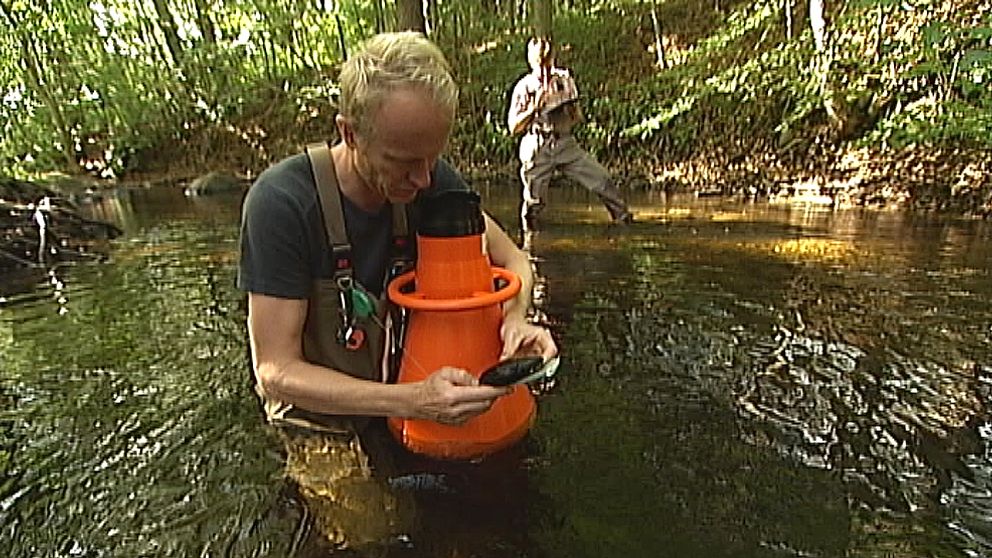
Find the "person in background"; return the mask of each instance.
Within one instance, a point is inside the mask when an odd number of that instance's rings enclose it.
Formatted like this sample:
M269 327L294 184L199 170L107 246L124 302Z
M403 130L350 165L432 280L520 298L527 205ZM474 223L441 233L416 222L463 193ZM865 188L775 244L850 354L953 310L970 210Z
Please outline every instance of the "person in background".
M527 44L527 58L531 71L519 79L514 86L507 118L508 127L513 135L522 135L519 148L520 176L523 185L521 215L524 226L533 225L545 206L548 188L554 172L558 170L597 195L608 211L613 222L623 225L632 222L633 217L607 170L580 147L572 133L574 127L583 120L578 93L574 80L567 69L556 67L551 43L547 39L533 38Z
M395 275L412 266L413 256L403 239L415 233L420 201L444 191L469 189L456 171L441 158L454 122L458 92L446 60L438 48L419 33L405 32L375 35L342 66L338 113L334 119L340 140L284 159L262 173L247 192L242 211L238 287L248 293L247 325L256 387L270 423L285 426L290 447L287 469L315 513L327 520L320 528L335 545L368 542L396 529L390 510L398 508L387 490L374 497L373 485L366 432L385 431L381 417L424 419L457 426L489 409L508 389L480 385L472 373L453 367L441 367L423 381L403 384L388 383L390 344L401 318L385 298L385 285ZM493 263L519 274L524 288L505 305L501 332L504 358L527 353L552 358L558 351L549 331L527 321L533 281L529 258L487 214L483 241ZM369 303L365 316L353 309L355 299Z

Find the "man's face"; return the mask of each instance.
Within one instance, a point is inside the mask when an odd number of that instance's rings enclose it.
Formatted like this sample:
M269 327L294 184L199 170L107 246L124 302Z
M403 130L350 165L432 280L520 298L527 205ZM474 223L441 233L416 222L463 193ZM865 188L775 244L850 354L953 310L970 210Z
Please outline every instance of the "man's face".
M451 129L450 115L425 92L416 88L404 88L388 93L373 118L372 132L368 137L356 136L356 167L366 184L392 203L407 203L412 201L420 191L431 186L431 173L438 158L444 149Z

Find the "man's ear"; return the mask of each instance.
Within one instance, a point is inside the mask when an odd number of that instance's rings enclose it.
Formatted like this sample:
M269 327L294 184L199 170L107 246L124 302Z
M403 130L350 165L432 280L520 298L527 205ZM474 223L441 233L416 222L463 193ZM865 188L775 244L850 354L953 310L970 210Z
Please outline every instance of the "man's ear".
M338 114L335 118L335 122L339 132L339 134L342 139L349 148L356 148L356 137L354 128L350 120L342 115Z

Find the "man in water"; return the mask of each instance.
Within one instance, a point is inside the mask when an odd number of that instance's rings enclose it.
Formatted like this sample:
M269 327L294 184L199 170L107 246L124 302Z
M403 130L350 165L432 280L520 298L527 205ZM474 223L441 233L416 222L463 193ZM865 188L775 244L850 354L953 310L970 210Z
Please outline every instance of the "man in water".
M523 187L521 217L525 227L533 224L545 205L548 187L555 170L560 170L567 176L596 194L605 206L614 222L622 224L631 223L633 217L607 170L579 146L572 133L573 128L584 119L578 103L578 92L574 81L568 69L556 67L551 43L548 39L536 38L530 40L527 47L527 57L531 72L523 76L514 86L507 119L508 127L513 135L523 134L519 147L520 175Z
M375 35L343 65L340 75L339 113L334 117L340 140L334 145L291 156L263 172L247 193L243 208L238 286L248 292L248 328L256 386L270 422L332 433L332 437L306 436L291 428L288 470L315 511L326 508L332 523L320 527L337 544L373 539L392 528L385 524L362 535L348 534L347 512L352 511L356 522L371 522L377 513L390 516L390 495L383 495L381 505L368 495L371 478L364 433L380 422L368 417L402 417L458 425L488 410L508 389L481 385L467 370L443 366L423 381L403 384L389 383L389 345L400 317L391 311L383 291L395 273L411 264L405 227L415 232L419 202L443 191L469 189L459 175L441 158L455 117L458 91L440 49L416 32ZM519 274L524 288L504 305L501 332L504 358L520 354L534 354L549 358L558 352L549 331L527 322L533 279L529 259L487 214L483 242L493 263ZM343 488L358 490L354 479L363 479L362 497L348 498L334 479L350 479ZM364 316L354 308L356 298L372 307ZM313 471L312 464L324 463L324 472Z

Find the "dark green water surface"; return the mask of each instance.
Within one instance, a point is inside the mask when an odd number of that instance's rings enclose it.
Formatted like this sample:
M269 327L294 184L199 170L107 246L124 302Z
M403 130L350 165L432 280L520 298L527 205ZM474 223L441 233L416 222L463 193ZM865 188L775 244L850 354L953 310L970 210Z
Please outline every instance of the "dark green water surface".
M259 412L248 372L243 295L234 289L239 195L190 200L174 189L124 191L88 208L94 216L119 223L127 233L112 244L109 262L58 268L2 280L0 304L0 555L13 557L182 556L607 557L992 557L992 226L986 222L889 212L824 209L637 195L632 198L641 221L621 230L605 225L605 211L582 192L558 190L539 231L520 232L513 186L492 186L482 190L488 208L532 251L539 277L535 302L560 343L564 362L555 381L541 389L537 423L524 443L482 463L448 464L399 457L411 474L397 487L415 498L416 527L363 552L336 550L318 536L311 514L285 476L282 446Z

